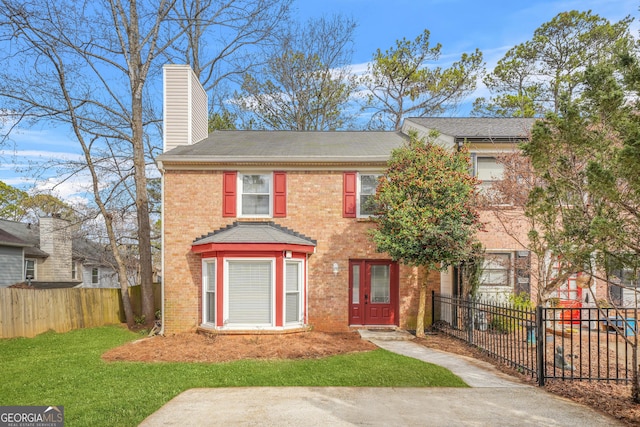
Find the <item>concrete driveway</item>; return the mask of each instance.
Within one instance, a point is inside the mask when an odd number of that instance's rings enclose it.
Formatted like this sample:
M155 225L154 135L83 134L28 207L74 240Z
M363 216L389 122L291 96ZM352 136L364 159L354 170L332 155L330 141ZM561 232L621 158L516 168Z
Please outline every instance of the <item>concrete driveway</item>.
M146 419L141 426L306 426L573 426L587 427L621 426L619 422L590 408L551 394L539 388L523 384L500 372L488 363L428 348L410 341L411 335L399 332L392 334L361 331L362 337L389 351L445 367L464 380L472 388L365 388L343 387L265 387L194 389L183 392Z
M591 409L554 396L534 387L495 388L379 388L324 387L252 387L246 388L192 389L177 396L145 420L140 426L395 426L563 426L600 427L621 425L614 420Z

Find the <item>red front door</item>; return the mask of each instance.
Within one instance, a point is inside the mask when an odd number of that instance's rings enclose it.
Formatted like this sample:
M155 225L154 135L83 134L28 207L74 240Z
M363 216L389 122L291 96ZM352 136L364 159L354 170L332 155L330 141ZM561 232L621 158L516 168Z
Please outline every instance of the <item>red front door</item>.
M349 309L350 314L349 319L351 325L397 325L398 297L398 265L389 260L351 260L350 264L349 285L349 296L350 300Z

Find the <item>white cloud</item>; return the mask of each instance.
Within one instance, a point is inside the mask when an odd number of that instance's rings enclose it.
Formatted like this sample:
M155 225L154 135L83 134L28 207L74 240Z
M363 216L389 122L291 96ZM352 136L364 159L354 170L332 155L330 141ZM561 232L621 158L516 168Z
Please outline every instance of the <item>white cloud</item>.
M36 150L0 150L0 158L5 157L21 158L47 161L52 160L56 160L71 161L75 162L84 160L83 156L77 153L52 151Z

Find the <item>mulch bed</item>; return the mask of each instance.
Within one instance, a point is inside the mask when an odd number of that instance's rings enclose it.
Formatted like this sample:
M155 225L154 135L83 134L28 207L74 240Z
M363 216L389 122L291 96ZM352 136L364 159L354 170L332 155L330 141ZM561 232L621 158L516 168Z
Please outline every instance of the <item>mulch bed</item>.
M108 361L171 362L194 362L217 363L245 359L310 359L361 351L368 351L378 348L373 344L361 339L357 333L337 333L304 332L295 334L279 335L215 335L191 333L185 333L168 336L156 336L131 342L108 351L102 355L103 360Z

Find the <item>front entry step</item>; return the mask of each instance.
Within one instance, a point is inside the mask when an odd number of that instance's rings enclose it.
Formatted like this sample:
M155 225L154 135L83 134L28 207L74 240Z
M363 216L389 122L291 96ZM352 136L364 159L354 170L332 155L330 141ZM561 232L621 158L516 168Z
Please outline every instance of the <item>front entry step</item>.
M399 329L383 328L372 328L368 329L359 329L358 332L362 339L370 341L372 340L389 341L408 341L412 340L416 337L408 332L404 330Z

